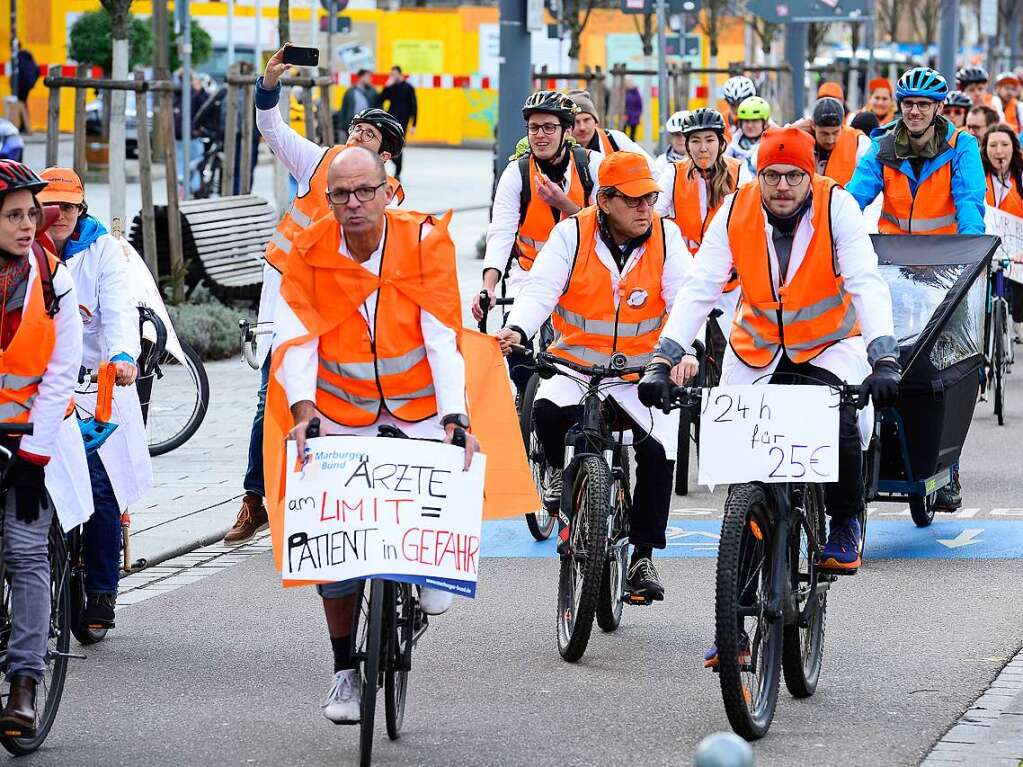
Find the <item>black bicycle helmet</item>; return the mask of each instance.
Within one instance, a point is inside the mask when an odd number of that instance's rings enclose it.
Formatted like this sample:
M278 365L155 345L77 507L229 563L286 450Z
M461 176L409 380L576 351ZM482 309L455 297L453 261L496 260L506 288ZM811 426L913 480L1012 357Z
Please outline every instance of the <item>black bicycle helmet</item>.
M984 68L975 66L961 67L956 73L955 77L958 88L962 88L968 85L978 83L986 83L989 79L988 73Z
M818 100L813 110L812 119L814 124L819 127L840 127L844 124L845 114L845 110L842 104L838 99L831 97L825 97Z
M540 113L553 115L561 122L564 127L570 127L574 124L575 116L579 111L578 106L567 96L556 91L545 90L535 92L527 98L522 108L522 113L524 120L528 120L531 115Z
M25 164L12 160L0 160L0 196L12 192L22 190L28 190L34 195L47 186L48 182L41 178Z
M713 108L699 108L687 115L682 124L682 133L687 136L698 131L712 130L724 141L725 122L720 112Z
M404 128L396 118L384 110L377 108L368 108L356 114L351 121L351 126L362 124L368 124L380 131L382 138L380 152L389 152L392 158L399 156L403 149L405 142Z
M961 91L957 90L949 93L944 102L946 106L968 109L972 107L973 103L969 96Z

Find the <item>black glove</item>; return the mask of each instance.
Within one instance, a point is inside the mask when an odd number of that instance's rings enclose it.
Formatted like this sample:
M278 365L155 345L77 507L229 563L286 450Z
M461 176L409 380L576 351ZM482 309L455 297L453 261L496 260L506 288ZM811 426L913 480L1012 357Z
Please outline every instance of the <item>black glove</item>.
M39 519L40 508L48 504L48 500L45 488L45 480L44 467L26 460L16 455L3 479L3 489L8 492L14 491L15 495L15 515L17 519L29 525Z
M892 358L883 358L874 363L873 371L862 383L857 405L860 409L866 405L869 397L873 402L875 406L881 408L893 405L897 397L902 373L900 365Z
M665 362L649 362L645 368L643 376L638 385L638 393L640 401L647 407L658 407L666 413L670 411L671 398L674 385L670 376L671 366Z

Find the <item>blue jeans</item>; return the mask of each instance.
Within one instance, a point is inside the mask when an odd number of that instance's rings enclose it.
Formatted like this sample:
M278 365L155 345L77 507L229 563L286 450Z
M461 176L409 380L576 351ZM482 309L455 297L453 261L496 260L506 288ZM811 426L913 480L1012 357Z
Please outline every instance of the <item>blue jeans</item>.
M256 410L251 429L250 436L247 467L243 483L244 492L261 497L265 497L263 465L263 430L265 406L270 368L270 356L268 355L261 368L261 384L258 397Z
M11 589L10 608L12 625L7 651L7 676L29 676L38 682L43 679L50 618L50 573L48 549L48 538L53 512L52 502L48 502L34 522L26 523L15 517L15 492L8 492L4 520L3 551Z
M97 453L88 454L88 462L92 487L94 513L83 527L83 536L86 592L90 594L117 596L122 540L121 517L120 508L106 471Z

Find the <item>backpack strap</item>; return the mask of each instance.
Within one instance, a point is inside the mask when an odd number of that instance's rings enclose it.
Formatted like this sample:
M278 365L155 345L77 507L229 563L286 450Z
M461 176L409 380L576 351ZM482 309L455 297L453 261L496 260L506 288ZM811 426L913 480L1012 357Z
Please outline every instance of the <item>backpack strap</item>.
M60 304L60 298L56 294L53 281L53 272L50 267L49 260L44 250L37 242L33 242L31 249L37 265L44 301L45 311L51 319L59 312Z
M584 199L582 207L587 207L594 188L594 181L590 172L589 165L589 151L577 145L573 145L571 149L575 163L577 172L583 187L584 195Z
M612 134L610 130L604 132L614 152L620 151L620 147Z
M517 160L521 181L519 224L520 228L525 220L528 208L531 198L531 189L529 164L531 159L531 153L526 153Z

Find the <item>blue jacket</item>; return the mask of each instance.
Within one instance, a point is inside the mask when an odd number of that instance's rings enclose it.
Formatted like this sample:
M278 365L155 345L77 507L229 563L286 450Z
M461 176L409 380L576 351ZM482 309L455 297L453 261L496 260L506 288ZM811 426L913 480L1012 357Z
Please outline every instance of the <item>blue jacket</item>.
M983 234L985 230L984 220L986 181L977 140L969 133L961 132L954 148L948 143L956 128L944 118L938 124L944 123L947 127L945 139L936 156L925 161L918 179L909 160L901 160L895 156L894 146L895 130L874 132L870 148L860 161L846 189L855 198L862 209L869 205L883 189L883 165L888 166L907 176L914 197L920 183L945 164L952 162L951 191L956 210L958 234Z
M65 261L86 250L100 237L108 233L106 229L100 221L89 214L80 220L75 230L65 242L60 256Z

